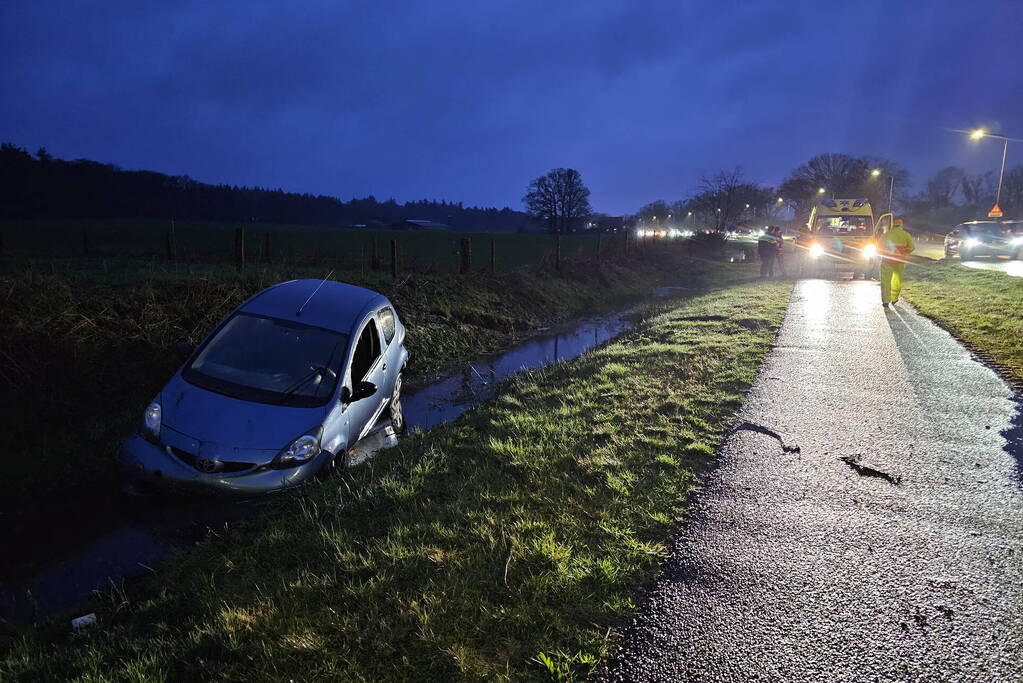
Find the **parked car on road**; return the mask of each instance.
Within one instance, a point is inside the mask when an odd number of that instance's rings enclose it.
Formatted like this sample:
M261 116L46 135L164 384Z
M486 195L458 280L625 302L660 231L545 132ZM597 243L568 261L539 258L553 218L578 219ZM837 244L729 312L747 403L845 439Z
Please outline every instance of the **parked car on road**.
M328 280L299 280L278 284L256 294L231 313L202 343L192 350L184 364L146 408L140 429L123 443L119 455L120 468L129 483L184 490L252 494L266 493L301 484L328 468L343 465L349 448L367 434L382 416L389 417L398 431L404 426L401 405L402 372L409 356L404 346L405 330L390 302L381 294L356 286Z
M947 234L944 240L944 257L949 258L958 255L960 259L967 260L982 256L996 256L1003 255L1013 259L1017 258L1023 245L1023 221L972 221L961 224Z

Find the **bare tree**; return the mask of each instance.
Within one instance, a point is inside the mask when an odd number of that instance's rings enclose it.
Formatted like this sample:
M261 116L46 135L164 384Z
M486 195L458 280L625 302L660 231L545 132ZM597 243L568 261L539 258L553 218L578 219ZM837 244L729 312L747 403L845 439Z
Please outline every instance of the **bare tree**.
M941 169L927 182L922 198L930 208L944 208L954 204L956 195L963 183L966 174L962 169L952 166Z
M1006 172L1003 182L1002 193L1002 203L1010 210L1014 211L1014 215L1018 216L1023 208L1023 166L1018 166L1013 169Z
M579 172L575 169L557 168L531 181L523 201L529 213L537 220L543 223L551 232L562 233L572 230L592 212L589 202L590 191L583 183Z
M779 189L781 196L794 204L797 214L808 214L813 201L822 195L844 198L867 197L875 207L887 206L891 178L893 177L897 195L900 191L904 194L909 185L909 175L899 163L878 157L853 157L848 155L831 153L815 156L793 171Z
M993 200L995 193L993 175L990 171L982 174L964 175L962 182L962 193L967 204L977 206L987 203L988 198Z

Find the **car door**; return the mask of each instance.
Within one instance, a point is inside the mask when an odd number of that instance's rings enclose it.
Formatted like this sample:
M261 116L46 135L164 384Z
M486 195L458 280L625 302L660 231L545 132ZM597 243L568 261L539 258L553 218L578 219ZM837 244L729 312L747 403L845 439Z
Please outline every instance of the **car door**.
M371 396L349 403L346 410L349 423L350 445L361 438L371 429L389 397L387 377L387 364L382 355L382 345L375 316L371 316L365 323L358 336L345 384L352 392L361 380L370 382L377 386L377 391Z

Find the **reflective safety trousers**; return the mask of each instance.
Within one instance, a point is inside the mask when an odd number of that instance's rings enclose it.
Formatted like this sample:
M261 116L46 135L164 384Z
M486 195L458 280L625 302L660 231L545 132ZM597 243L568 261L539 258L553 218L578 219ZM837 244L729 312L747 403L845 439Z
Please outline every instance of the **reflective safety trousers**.
M880 283L882 303L893 303L898 300L901 290L903 273L905 269L905 264L900 264L885 262L880 263Z

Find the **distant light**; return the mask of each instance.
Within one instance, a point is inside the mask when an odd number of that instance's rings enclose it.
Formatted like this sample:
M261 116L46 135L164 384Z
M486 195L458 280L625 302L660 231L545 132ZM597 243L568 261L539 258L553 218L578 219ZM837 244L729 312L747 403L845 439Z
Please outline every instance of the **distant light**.
M750 204L746 203L748 204L745 204L745 208L748 209L750 208Z
M777 201L776 199L777 203L781 203L783 202L783 198L779 197L778 196Z
M690 210L687 215L688 216L692 216L693 214L692 210L691 212Z
M870 172L873 177L877 177L881 175L881 170L879 169L874 169Z
M970 133L970 138L974 140L979 140L986 136L987 132L984 128L978 128Z
M818 190L818 194L824 194L826 190L825 189L824 187L820 187Z

